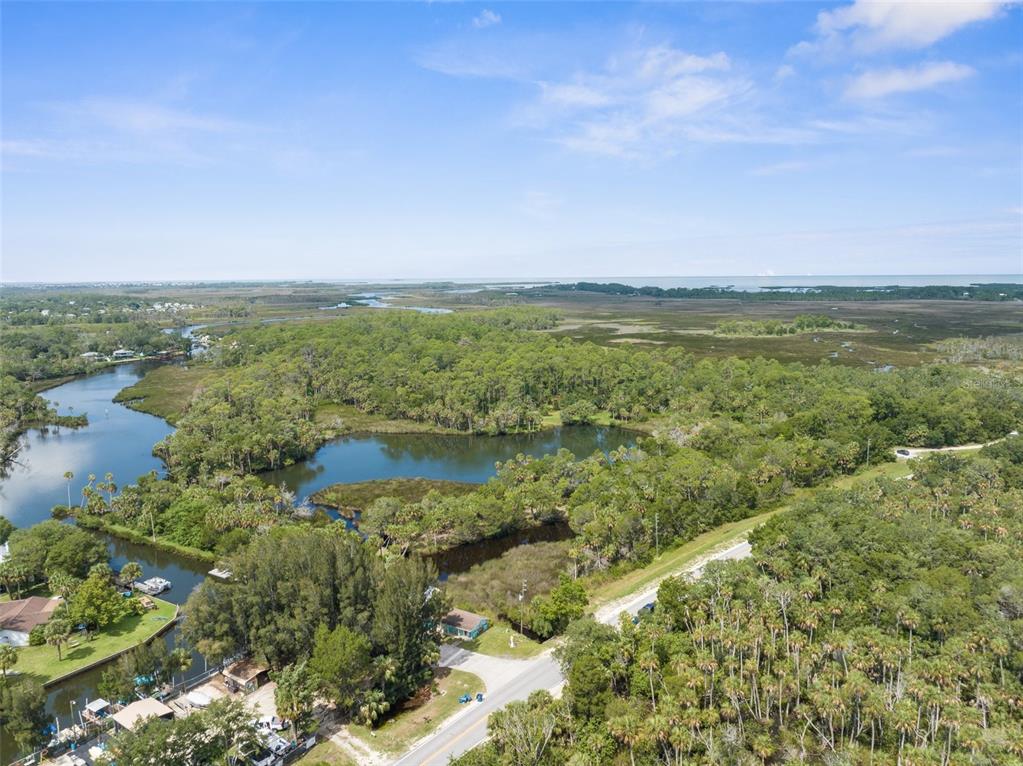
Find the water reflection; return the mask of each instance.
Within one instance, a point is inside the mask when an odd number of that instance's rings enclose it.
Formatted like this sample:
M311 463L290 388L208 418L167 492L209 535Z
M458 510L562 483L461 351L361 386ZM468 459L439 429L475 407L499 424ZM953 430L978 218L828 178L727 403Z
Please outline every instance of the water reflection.
M481 483L493 476L496 462L507 461L519 454L542 456L564 448L581 457L635 443L636 433L613 427L571 426L537 433L504 435L499 437L424 434L380 434L343 437L324 446L311 458L299 464L263 474L265 480L276 485L283 483L301 499L332 484L401 477L419 477Z

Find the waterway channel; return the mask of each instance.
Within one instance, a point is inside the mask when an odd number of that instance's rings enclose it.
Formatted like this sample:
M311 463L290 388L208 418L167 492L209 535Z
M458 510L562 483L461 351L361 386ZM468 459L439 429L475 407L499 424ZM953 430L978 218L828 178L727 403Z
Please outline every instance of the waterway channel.
M114 366L74 380L43 393L60 414L87 414L89 423L81 429L42 429L27 434L16 461L0 478L0 511L17 527L28 527L48 519L53 505L78 501L90 474L101 480L108 471L122 487L151 469L164 473L164 464L152 454L152 446L172 433L174 428L161 418L135 411L113 401L116 393L138 381L154 363L138 362ZM493 437L434 436L425 434L353 436L330 442L309 459L266 475L266 481L285 484L301 499L330 484L407 476L482 483L494 474L494 463L523 454L539 456L565 448L581 456L635 441L629 432L601 427L578 426L535 434ZM161 597L182 604L211 567L205 562L104 535L115 568L130 560L138 561L147 577L161 576L173 582L173 589ZM539 540L564 538L568 534L565 528L550 528L486 542L438 557L438 565L447 572L460 572L515 545ZM80 711L87 699L94 699L101 669L92 670L49 688L49 711L69 725L73 700ZM204 671L203 659L195 655L189 675L196 675ZM13 747L7 737L0 735L0 750L6 757ZM164 637L172 645L178 637L174 629ZM65 470L75 474L70 483L63 478Z
M89 423L81 429L53 428L29 431L16 462L0 479L0 512L18 527L27 527L49 518L54 505L78 501L91 473L101 480L108 471L121 486L152 470L164 473L163 463L152 455L152 446L172 432L172 427L160 418L135 411L112 401L120 390L137 382L154 363L139 362L115 366L48 390L43 394L63 414L87 414ZM491 437L441 436L424 434L348 436L327 444L306 461L266 475L266 480L287 485L300 500L328 484L397 477L420 477L481 482L493 475L495 463L522 454L538 456L565 448L580 456L634 442L634 435L625 430L591 427L571 427L531 434ZM210 564L105 535L115 568L130 560L141 563L146 577L161 576L173 582L173 589L161 597L181 605L203 578ZM437 559L441 568L454 573L524 542L565 537L567 530L557 528L524 533L501 541L491 541ZM50 688L49 711L68 725L73 700L80 710L87 698L95 698L101 670L95 669ZM6 736L0 736L0 750L6 758L14 746ZM189 675L203 672L203 659L196 654ZM176 642L177 629L164 635L169 644ZM75 474L70 483L63 478L68 470Z

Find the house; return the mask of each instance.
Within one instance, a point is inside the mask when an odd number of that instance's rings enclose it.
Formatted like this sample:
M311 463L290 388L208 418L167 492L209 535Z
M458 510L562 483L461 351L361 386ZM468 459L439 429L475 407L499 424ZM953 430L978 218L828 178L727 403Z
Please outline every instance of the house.
M125 359L134 357L137 354L133 351L124 348L115 350L112 354L113 359Z
M59 598L49 599L37 596L33 596L28 598L0 603L0 642L19 647L29 646L29 635L32 629L47 622L61 601Z
M266 680L269 669L267 665L259 663L252 659L244 659L231 664L221 672L229 686L233 683L242 691L247 693L255 690Z
M81 358L92 361L99 359L102 355L98 352L94 351L88 351L81 354L80 355Z
M132 730L147 719L154 717L165 719L170 719L174 717L173 710L162 702L153 698L145 698L129 704L117 712L113 713L111 717L120 729Z
M458 609L454 609L441 619L441 624L443 631L447 635L465 639L475 639L490 626L487 618L470 612Z

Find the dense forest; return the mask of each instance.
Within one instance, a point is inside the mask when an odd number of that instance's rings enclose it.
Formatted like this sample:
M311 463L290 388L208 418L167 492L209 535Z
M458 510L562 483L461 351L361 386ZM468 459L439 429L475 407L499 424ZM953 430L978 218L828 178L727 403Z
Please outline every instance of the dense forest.
M488 484L455 497L430 494L420 500L383 499L364 510L362 529L398 551L432 552L550 522L568 522L578 536L577 559L581 571L645 559L656 546L690 539L694 534L773 505L795 487L809 487L871 461L889 460L895 445L937 446L987 440L1005 435L1023 419L1023 389L1009 379L963 368L923 367L888 372L828 366L810 367L758 359L695 360L683 352L613 349L553 338L531 329L551 324L550 314L519 311L457 316L377 315L315 325L261 327L228 335L208 365L220 365L216 380L196 396L178 422L178 430L156 448L171 469L169 478L146 477L107 504L99 492L78 513L192 547L227 553L255 531L288 521L291 499L286 491L261 485L250 473L299 460L344 426L316 417L323 405L344 404L390 416L477 427L538 421L545 410L571 412L573 421L609 407L619 418L655 419L657 436L632 449L591 456L565 454L507 461Z
M21 380L32 381L84 373L96 368L97 361L81 355L91 351L107 357L117 349L128 349L145 356L186 351L190 342L175 334L165 333L158 324L148 321L76 325L68 324L48 324L19 327L7 326L0 335L0 374L9 375Z
M555 292L584 292L623 296L641 296L674 299L740 298L745 301L855 300L861 301L910 300L933 300L1014 301L1023 300L1023 286L1017 283L988 283L965 286L932 285L926 286L840 286L824 285L808 287L802 286L764 286L757 292L734 289L726 285L696 288L663 288L651 286L638 287L617 283L576 282L533 288L528 292L535 294Z
M359 712L369 700L386 709L411 695L429 679L439 653L435 627L447 608L442 592L434 588L438 572L419 557L383 559L357 535L338 525L323 529L278 529L258 539L227 561L233 576L229 583L207 579L187 601L183 633L188 642L214 662L244 650L265 657L276 671L306 663L325 694L343 707L343 712L366 717Z
M879 374L868 369L791 365L765 360L696 360L680 349L655 350L615 349L550 337L532 330L553 326L556 314L533 311L495 311L430 317L403 313L356 316L325 324L263 326L227 335L212 363L223 367L217 381L204 389L179 420L178 430L157 448L175 475L193 478L221 471L254 472L283 465L310 454L331 427L317 420L317 409L326 404L348 404L362 411L470 432L495 433L538 428L545 414L563 409L582 414L604 412L623 423L669 417L690 428L719 416L767 426L774 436L820 438L844 431L863 445L873 429L876 446L894 443L935 446L1003 435L1022 408L1019 388L967 370L924 367Z
M775 517L754 534L752 560L711 565L699 580L669 579L662 584L654 611L635 624L625 619L618 631L586 620L572 624L559 655L569 682L560 701L542 691L495 714L490 721L491 742L458 760L459 766L510 764L771 764L792 763L1009 764L1023 759L1023 439L1016 437L984 451L979 459L940 454L916 465L912 480L865 482L848 491L821 493L792 512Z

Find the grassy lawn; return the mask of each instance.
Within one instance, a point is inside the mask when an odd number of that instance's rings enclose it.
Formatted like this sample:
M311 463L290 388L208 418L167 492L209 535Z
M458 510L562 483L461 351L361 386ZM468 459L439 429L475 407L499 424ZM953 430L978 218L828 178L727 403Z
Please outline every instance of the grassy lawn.
M349 731L373 749L381 752L394 754L403 752L416 741L431 732L444 720L462 707L458 700L463 693L475 694L485 690L482 680L468 672L443 668L436 677L438 691L424 704L414 709L401 711L375 730L359 725L349 725Z
M296 766L319 766L324 763L330 766L357 766L356 762L351 759L341 748L329 740L322 740L301 758L295 762Z
M551 428L563 426L561 411L557 410L546 415L541 419L541 428ZM591 420L591 425L604 426L609 426L613 424L610 411L600 411Z
M201 365L188 365L168 364L156 368L147 373L139 382L120 391L115 397L115 401L125 403L133 409L155 415L165 419L172 424L181 416L191 398L201 385L215 374L214 369Z
M311 499L315 503L336 508L348 508L365 509L376 499L382 497L395 497L406 503L414 503L420 501L432 490L436 490L445 495L463 495L478 489L480 485L474 483L420 478L393 478L354 483L341 483L332 485L312 494Z
M491 621L491 626L475 640L458 642L461 647L474 652L497 657L519 659L532 657L544 650L545 645L524 636L507 623ZM514 636L514 647L510 647L510 640Z
M168 624L175 614L177 605L154 598L157 608L139 616L128 616L114 625L107 626L92 641L77 636L78 647L62 646L63 659L58 662L56 648L47 645L17 649L18 659L12 670L22 674L30 674L38 681L44 684L66 674L101 660L147 640Z
M702 534L685 544L663 553L647 566L632 571L612 581L598 584L589 589L591 607L622 598L649 585L661 578L684 569L691 561L707 554L733 540L744 537L754 528L782 509L777 509L739 521L728 523Z

